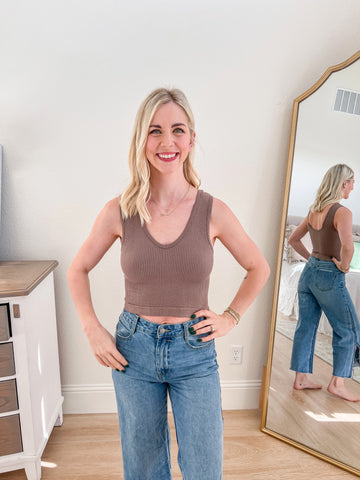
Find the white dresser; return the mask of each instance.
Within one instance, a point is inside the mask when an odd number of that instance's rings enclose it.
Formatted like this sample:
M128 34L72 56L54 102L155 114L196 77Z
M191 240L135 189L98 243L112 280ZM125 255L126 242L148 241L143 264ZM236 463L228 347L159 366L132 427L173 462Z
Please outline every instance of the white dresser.
M39 480L41 476L41 456L54 426L62 424L62 402L59 366L53 272L58 263L54 261L32 261L30 262L0 262L0 473L25 468L28 480Z

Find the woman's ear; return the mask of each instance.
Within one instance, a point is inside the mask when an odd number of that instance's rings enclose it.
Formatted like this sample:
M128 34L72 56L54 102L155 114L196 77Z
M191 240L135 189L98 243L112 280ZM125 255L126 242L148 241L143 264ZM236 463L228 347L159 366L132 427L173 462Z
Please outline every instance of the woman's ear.
M193 132L190 138L190 143L191 149L192 149L195 143L195 140L196 134L197 133Z

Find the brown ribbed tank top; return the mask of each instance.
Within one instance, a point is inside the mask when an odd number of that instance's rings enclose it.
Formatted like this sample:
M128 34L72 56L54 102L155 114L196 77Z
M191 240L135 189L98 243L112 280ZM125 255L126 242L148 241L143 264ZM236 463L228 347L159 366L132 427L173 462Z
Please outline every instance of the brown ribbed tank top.
M180 236L173 242L165 245L158 242L152 237L146 227L146 223L142 225L138 214L132 217L122 220L123 233L121 251L121 264L125 279L125 310L140 315L190 317L195 311L208 308L208 291L210 275L213 265L213 248L209 235L209 226L213 200L212 196L199 189L186 226Z
M309 214L308 217L308 227L313 247L312 256L322 260L332 260L333 257L340 261L341 242L337 231L334 226L334 218L336 211L343 205L336 203L331 206L326 215L321 229L314 229L309 222Z

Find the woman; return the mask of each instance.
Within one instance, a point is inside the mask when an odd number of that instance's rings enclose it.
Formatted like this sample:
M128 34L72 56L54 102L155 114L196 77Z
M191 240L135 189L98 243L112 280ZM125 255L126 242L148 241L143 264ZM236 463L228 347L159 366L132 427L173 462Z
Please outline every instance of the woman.
M339 164L330 168L326 173L318 190L315 201L311 207L308 215L290 236L289 242L297 252L308 260L299 280L298 288L299 308L299 317L295 333L290 367L295 373L294 389L318 389L322 386L308 378L307 373L312 373L314 348L317 329L322 311L324 311L333 330L333 375L327 388L329 392L347 400L357 402L360 398L345 387L344 378L351 377L354 358L356 349L360 342L360 327L355 309L345 284L345 275L348 271L354 250L352 236L352 212L337 202L342 199L347 199L354 186L354 171L344 164ZM312 240L313 250L311 256L301 240L308 231Z
M222 478L222 423L220 389L214 339L226 335L238 322L240 317L254 300L267 280L269 269L266 261L229 208L222 202L199 189L200 182L193 166L195 134L193 116L186 98L180 90L159 89L152 92L141 105L136 118L129 155L131 182L121 197L108 202L97 218L90 234L78 253L69 270L69 284L83 327L95 356L102 365L111 367L117 400L122 447L125 480L171 480L167 412L167 394L171 400L179 448L178 460L185 480L217 480ZM118 238L121 242L121 263L125 278L125 307L116 329L115 340L96 317L91 301L88 274ZM213 262L213 246L216 239L220 240L248 273L228 309L220 315L210 310L207 301L209 278Z

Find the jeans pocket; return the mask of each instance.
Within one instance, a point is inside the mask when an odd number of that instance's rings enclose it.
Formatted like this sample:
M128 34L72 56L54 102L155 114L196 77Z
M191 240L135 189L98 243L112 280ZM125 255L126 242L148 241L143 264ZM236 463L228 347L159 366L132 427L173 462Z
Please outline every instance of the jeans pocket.
M335 281L337 274L334 270L332 270L324 268L318 268L317 271L315 279L315 284L319 291L328 291L333 289Z
M115 337L123 340L127 340L131 339L135 331L137 322L137 316L133 314L124 312L123 311L119 318L116 328L116 332Z
M203 342L199 340L210 335L211 333L212 332L207 332L203 334L193 335L188 331L188 328L185 329L185 334L184 338L186 346L194 350L202 349L207 348L214 344L214 340L207 341ZM200 321L204 319L202 316L201 318L197 319L197 321ZM196 322L191 325L194 325L198 322Z

